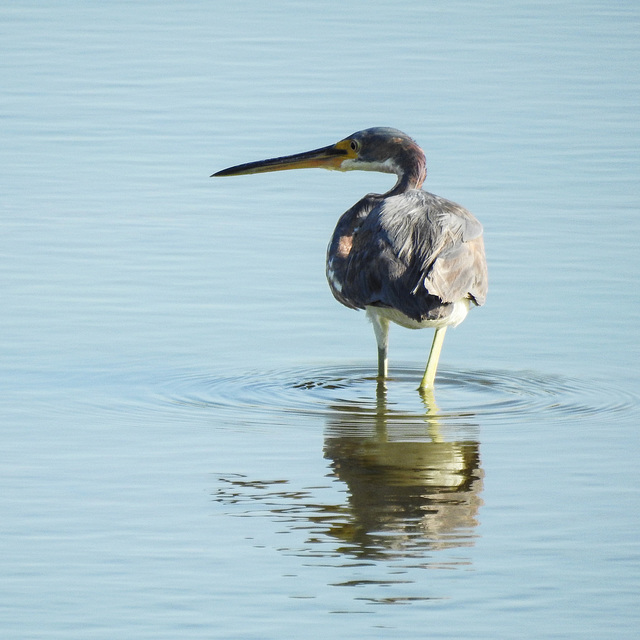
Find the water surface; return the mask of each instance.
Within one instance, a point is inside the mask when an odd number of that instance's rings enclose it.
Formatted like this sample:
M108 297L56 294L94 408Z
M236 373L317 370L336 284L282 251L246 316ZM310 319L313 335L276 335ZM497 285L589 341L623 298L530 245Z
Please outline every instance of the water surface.
M0 630L5 638L424 638L633 638L639 623L638 467L639 400L638 208L639 11L634 4L591 1L556 3L268 3L21 3L0 9L2 216L0 346L2 453ZM389 189L390 175L308 171L211 180L207 176L225 166L327 145L360 128L392 125L414 136L427 152L427 189L466 205L484 224L490 275L488 303L447 336L434 395L415 391L429 350L430 332L391 330L391 379L382 386L375 379L375 340L364 316L336 305L324 280L324 250L338 216L365 193Z

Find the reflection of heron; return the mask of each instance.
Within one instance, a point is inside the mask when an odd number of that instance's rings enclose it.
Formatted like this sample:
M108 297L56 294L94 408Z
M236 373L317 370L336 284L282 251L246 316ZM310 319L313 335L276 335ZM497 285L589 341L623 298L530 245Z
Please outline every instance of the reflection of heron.
M348 487L350 518L343 522L335 522L330 531L332 535L359 549L362 554L379 553L389 549L400 555L411 555L426 547L433 550L473 545L478 510L481 505L482 477L478 443L473 439L445 438L446 422L441 422L432 394L422 396L427 410L425 416L398 414L388 406L384 384L379 384L375 414L365 410L355 411L353 405L335 406L325 432L325 457L329 459L334 473Z
M388 401L384 381L377 385L376 404L338 400L329 406L324 441L324 454L332 471L325 478L335 477L346 489L347 500L336 499L335 489L318 478L309 486L298 486L299 478L289 479L279 474L274 477L250 477L238 474L221 476L214 499L225 505L229 515L265 517L282 525L286 531L307 532L306 543L295 542L293 547L279 546L281 551L305 556L336 558L336 553L347 556L418 559L420 566L458 565L468 563L456 550L475 544L478 512L482 504L483 476L479 447L473 423L452 423L437 410L431 392L421 395L427 411L399 411L396 404ZM430 552L450 550L449 560L441 554L428 559Z
M355 133L331 146L299 154L239 165L217 172L214 176L238 175L299 168L319 167L344 171L357 169L397 174L398 180L394 187L383 195L369 194L359 201L340 218L329 246L327 257L327 275L333 295L343 304L353 309L365 309L373 324L378 346L378 376L387 377L388 330L390 321L411 329L434 327L435 333L425 372L420 385L421 389L432 388L446 328L463 322L471 305L483 305L487 291L487 273L481 225L471 213L457 204L421 190L426 174L426 159L420 147L404 133L392 128L372 128Z

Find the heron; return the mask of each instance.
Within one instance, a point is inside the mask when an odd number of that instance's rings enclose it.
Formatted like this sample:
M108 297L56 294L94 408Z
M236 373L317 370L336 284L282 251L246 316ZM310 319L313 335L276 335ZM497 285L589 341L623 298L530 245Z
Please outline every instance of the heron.
M214 173L211 177L243 175L302 168L321 168L340 171L361 170L396 174L396 184L385 194L367 194L340 217L327 249L326 275L333 296L346 307L365 311L372 323L378 348L378 379L385 380L388 376L388 339L390 322L410 329L435 328L433 341L419 389L432 389L447 327L461 324L471 307L484 305L488 287L488 278L481 223L467 210L460 205L421 189L426 177L426 160L424 152L412 138L397 129L385 127L375 127L356 132L332 145L301 153L237 165Z

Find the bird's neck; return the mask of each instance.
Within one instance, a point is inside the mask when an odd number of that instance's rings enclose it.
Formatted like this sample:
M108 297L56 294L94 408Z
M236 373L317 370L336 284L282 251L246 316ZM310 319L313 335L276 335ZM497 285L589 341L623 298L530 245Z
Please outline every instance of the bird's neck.
M407 153L403 159L402 163L397 166L397 170L398 180L396 184L386 195L388 196L400 194L412 189L420 189L426 178L427 173L425 156L421 148L414 144L411 153Z

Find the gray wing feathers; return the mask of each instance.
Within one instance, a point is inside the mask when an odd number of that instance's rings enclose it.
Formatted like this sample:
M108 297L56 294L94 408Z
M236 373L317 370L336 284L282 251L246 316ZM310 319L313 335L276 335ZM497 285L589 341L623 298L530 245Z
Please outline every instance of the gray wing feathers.
M429 294L437 296L444 302L453 302L471 294L478 304L482 304L486 295L486 270L482 238L483 227L471 213L457 204L424 191L412 191L404 194L386 199L382 205L376 220L369 218L379 227L391 253L415 277L413 292L424 286Z
M434 317L446 312L446 305L469 296L478 304L483 304L486 295L487 283L481 224L467 210L452 202L421 190L412 190L396 196L365 198L341 218L329 248L328 273L333 293L344 305L362 309L368 305L379 305L394 308L417 320Z
M436 295L445 302L454 302L470 295L478 305L482 305L485 301L487 289L486 284L486 269L482 237L478 237L467 243L455 245L437 256L429 273L424 279L424 286L430 294Z

